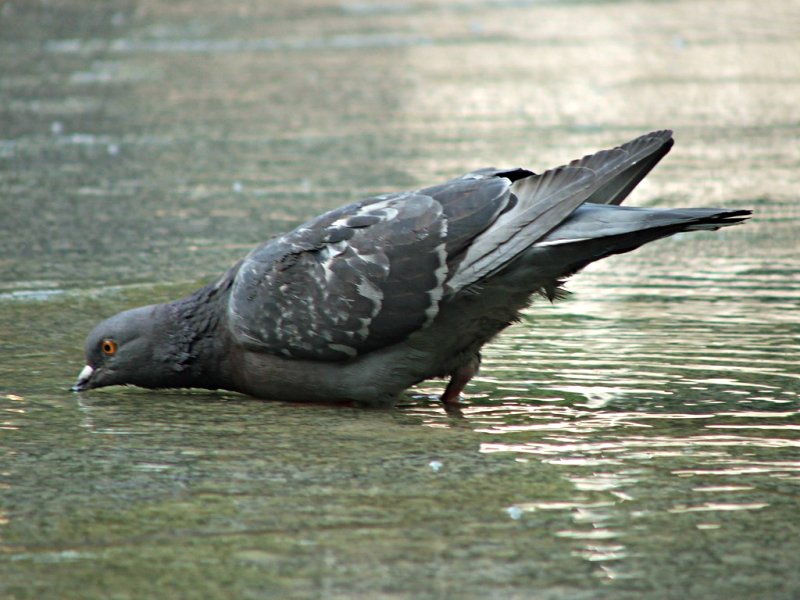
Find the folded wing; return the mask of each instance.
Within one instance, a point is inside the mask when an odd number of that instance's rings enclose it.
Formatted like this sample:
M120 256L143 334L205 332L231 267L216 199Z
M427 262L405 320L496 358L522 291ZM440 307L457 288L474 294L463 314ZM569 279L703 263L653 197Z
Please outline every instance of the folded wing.
M567 219L584 202L618 204L668 150L672 143L669 132L654 132L612 150L603 151L538 175L524 169L484 169L424 190L378 196L331 211L254 250L243 261L233 283L228 308L228 321L231 333L240 343L254 350L312 360L345 360L398 342L433 322L443 302L498 272Z

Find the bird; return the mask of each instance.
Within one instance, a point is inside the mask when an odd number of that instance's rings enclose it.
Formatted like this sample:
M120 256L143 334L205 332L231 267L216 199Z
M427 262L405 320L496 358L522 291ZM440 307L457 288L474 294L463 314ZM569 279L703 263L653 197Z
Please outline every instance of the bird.
M464 389L479 370L481 348L516 320L537 294L553 301L565 295L564 281L592 262L680 232L717 229L742 222L751 216L751 210L716 208L657 209L619 205L673 146L673 132L662 129L538 174L524 168L481 168L432 187L378 195L336 208L258 246L217 279L182 299L126 310L99 323L85 339L86 364L71 390L80 392L112 385L132 385L150 389L191 388L232 391L264 399L362 406L393 406L406 389L431 378L449 378L440 399L447 406L459 406Z

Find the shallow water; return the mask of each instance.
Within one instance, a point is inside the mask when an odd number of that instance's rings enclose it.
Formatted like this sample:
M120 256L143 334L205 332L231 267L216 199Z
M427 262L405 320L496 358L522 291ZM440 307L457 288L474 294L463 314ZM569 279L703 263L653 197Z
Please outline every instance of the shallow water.
M789 2L568 2L132 2L118 0L100 5L5 3L0 8L0 441L0 596L11 598L604 598L795 598L800 596L800 417L800 259L798 181L800 10ZM676 129L677 146L630 199L641 206L745 206L757 211L751 223L719 232L681 235L594 265L570 282L571 298L555 305L539 302L486 350L482 372L468 388L461 414L446 414L435 399L443 384L434 380L410 391L395 410L372 411L266 402L226 393L112 389L77 395L66 392L82 365L82 340L95 321L128 307L178 297L213 278L252 246L328 208L371 193L423 186L486 164L548 167L663 126Z

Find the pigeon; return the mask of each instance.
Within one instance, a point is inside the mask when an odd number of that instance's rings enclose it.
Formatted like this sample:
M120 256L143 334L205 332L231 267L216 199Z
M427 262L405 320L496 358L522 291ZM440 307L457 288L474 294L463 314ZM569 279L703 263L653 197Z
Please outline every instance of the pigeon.
M538 174L524 168L482 168L433 187L370 197L327 212L255 248L218 279L182 299L124 311L96 325L85 343L86 364L72 389L77 392L113 385L132 385L148 388L193 388L229 390L265 399L390 407L406 389L431 378L450 378L440 399L448 406L458 406L463 389L479 370L481 347L516 320L537 294L552 301L563 296L565 280L592 262L683 231L714 230L744 221L751 210L715 208L662 209L621 207L620 203L673 146L672 131L651 132L622 145Z

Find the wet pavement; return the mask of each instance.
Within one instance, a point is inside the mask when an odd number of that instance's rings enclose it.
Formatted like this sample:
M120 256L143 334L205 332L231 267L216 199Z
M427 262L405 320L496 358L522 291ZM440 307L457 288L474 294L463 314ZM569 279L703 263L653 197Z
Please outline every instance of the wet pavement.
M800 140L800 8L789 2L636 1L288 2L73 2L6 2L0 6L0 445L0 596L11 598L534 598L538 599L795 598L799 595L800 387L800 203L797 198ZM327 209L373 193L426 186L484 165L522 165L541 170L657 128L675 128L677 145L628 201L637 205L753 208L751 223L719 232L681 235L593 265L568 284L572 297L555 305L538 301L486 351L482 374L468 387L462 416L447 415L434 398L444 387L434 380L410 391L395 410L373 411L267 402L227 393L111 389L78 395L66 391L83 365L83 338L96 321L128 307L180 297L218 275L251 247Z

